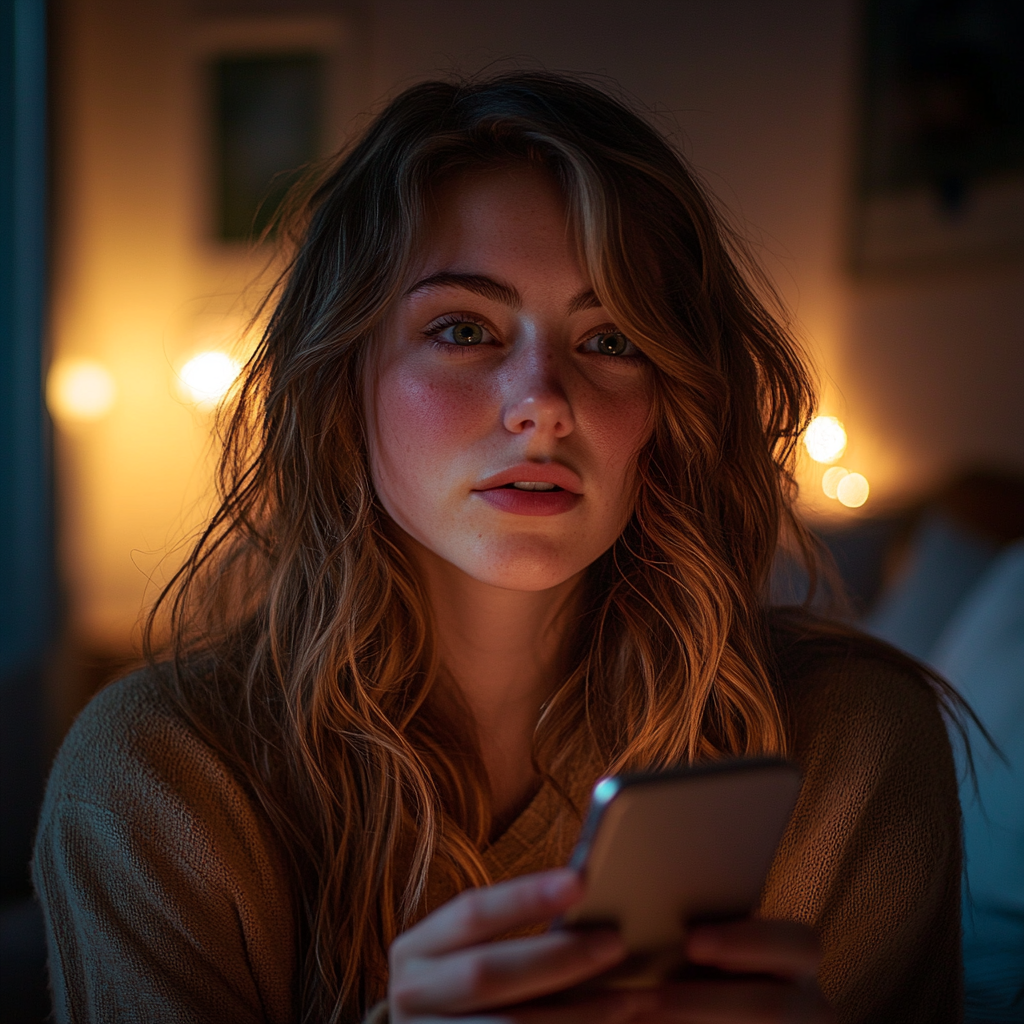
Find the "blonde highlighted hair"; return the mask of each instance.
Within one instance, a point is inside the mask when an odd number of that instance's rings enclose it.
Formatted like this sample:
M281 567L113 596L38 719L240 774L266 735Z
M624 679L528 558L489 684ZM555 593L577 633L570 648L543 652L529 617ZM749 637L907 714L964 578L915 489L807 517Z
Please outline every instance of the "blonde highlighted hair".
M221 504L200 542L155 609L172 621L168 683L183 710L238 771L280 838L294 871L300 944L299 1015L310 1022L355 1019L385 991L387 946L422 912L428 874L440 871L458 888L487 881L480 855L490 829L488 787L468 722L453 723L450 703L437 699L442 677L424 592L374 492L368 466L361 384L367 351L409 274L431 192L461 170L524 161L547 169L564 193L581 261L598 297L651 363L656 405L653 433L639 455L636 507L619 541L589 568L581 612L571 631L568 670L535 729L534 756L539 769L558 784L578 758L596 753L603 771L666 765L728 755L784 752L788 741L774 679L763 593L781 532L804 536L789 512L793 448L813 406L812 386L789 331L763 298L771 292L680 156L647 122L608 94L576 79L533 72L461 84L430 82L406 90L327 169L295 210L295 248L272 301L272 313L228 418L219 477Z

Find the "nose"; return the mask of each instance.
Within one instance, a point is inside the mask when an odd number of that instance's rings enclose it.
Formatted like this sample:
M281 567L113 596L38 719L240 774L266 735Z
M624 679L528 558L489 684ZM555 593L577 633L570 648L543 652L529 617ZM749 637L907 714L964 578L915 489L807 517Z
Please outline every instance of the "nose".
M561 438L571 433L575 426L571 404L566 394L554 353L537 348L525 354L509 368L503 414L503 424L509 432L517 434L531 432L537 435Z

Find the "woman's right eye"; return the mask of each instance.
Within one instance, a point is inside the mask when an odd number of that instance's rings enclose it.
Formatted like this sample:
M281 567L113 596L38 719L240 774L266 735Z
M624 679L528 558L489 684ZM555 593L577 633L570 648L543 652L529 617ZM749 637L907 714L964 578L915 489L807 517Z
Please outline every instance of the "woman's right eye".
M475 321L460 318L446 320L433 324L424 332L436 342L445 345L452 345L464 348L479 345L491 339L490 334L483 325Z

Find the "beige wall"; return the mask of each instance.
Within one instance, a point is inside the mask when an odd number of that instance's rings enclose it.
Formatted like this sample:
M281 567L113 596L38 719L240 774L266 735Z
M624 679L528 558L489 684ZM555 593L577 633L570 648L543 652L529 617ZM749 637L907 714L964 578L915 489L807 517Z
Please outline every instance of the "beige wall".
M94 423L57 423L61 553L74 633L99 649L122 650L136 630L141 608L178 564L182 544L208 509L212 415L181 398L179 369L190 356L209 347L244 353L241 329L260 292L268 254L211 241L203 89L204 58L211 50L313 40L338 58L332 65L331 148L341 143L343 123L368 101L353 55L355 36L347 19L291 15L281 19L200 16L183 0L67 0L58 11L55 71L55 245L52 322L54 360L86 356L100 361L114 377L118 396L109 414Z
M56 76L56 207L53 327L54 357L89 356L102 362L113 375L119 393L110 414L98 422L58 427L62 557L76 628L95 639L123 646L127 629L137 616L145 582L183 507L196 498L193 478L201 466L202 439L188 407L175 401L170 373L185 303L196 284L189 242L192 226L187 108L179 97L185 84L176 51L185 30L178 12L165 3L108 2L67 3L62 12Z
M608 74L678 129L680 145L758 244L826 378L825 410L844 418L852 440L844 464L869 476L874 492L864 514L897 501L968 460L1001 461L1024 467L1024 270L1020 267L867 286L850 281L843 271L843 238L852 154L856 31L854 0L805 0L801 2L546 0L366 0L361 13L339 6L335 123L339 136L352 110L420 78L453 68L470 72L509 55L528 65ZM106 362L118 383L119 399L105 420L59 430L63 547L73 618L79 633L105 646L124 646L167 545L198 520L208 476L208 416L178 398L174 376L184 357L202 345L227 343L247 305L236 296L259 268L259 257L207 241L200 61L211 36L238 31L223 19L246 4L192 6L180 0L66 0L58 12L56 253L53 330L55 356L87 355ZM259 5L266 13L312 11L294 2Z

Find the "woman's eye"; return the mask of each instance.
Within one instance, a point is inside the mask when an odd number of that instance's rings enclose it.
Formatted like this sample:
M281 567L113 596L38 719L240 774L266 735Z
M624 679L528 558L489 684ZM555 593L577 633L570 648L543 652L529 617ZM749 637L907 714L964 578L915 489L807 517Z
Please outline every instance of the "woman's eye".
M607 356L634 356L639 354L638 350L626 336L619 332L609 332L596 334L586 342L583 347L584 351L596 352Z
M481 343L483 339L483 329L479 324L467 321L455 324L452 328L452 339L456 344L465 345L475 345Z
M488 333L482 325L473 321L459 319L444 321L433 325L424 332L437 342L465 347L480 345L487 339Z

